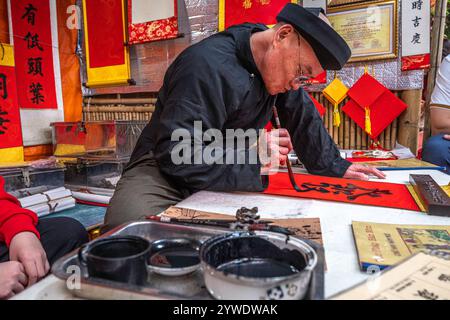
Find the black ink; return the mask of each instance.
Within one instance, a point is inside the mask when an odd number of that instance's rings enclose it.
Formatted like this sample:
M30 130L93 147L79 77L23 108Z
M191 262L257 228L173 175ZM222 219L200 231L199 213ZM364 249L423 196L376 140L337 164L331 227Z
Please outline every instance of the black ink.
M28 74L37 75L43 76L42 67L42 58L29 58L28 61Z
M342 194L346 195L348 200L355 200L360 197L364 196L368 196L374 198L378 198L382 195L391 195L392 193L388 190L383 190L376 188L373 189L360 187L350 183L345 186L340 184L332 184L323 182L319 184L307 183L302 183L299 191L297 192L309 192L314 191L322 193L332 193L337 195Z
M422 36L418 33L414 33L416 34L414 35L412 41L410 42L414 44L418 44L422 43L420 41L420 36Z
M417 16L412 20L414 23L414 27L418 27L420 24L419 20L423 19Z
M45 102L44 96L40 93L43 89L42 85L39 83L35 83L33 82L30 86L30 90L29 92L33 95L31 99L34 104L39 104L43 102Z
M7 88L7 78L5 74L1 73L0 76L0 97L3 99L7 99L8 95Z
M8 112L4 111L2 111L2 107L0 105L0 135L6 134L7 129L8 129L5 125L5 123L7 123L11 121L5 117L8 115Z
M28 23L34 26L35 24L35 16L37 11L37 7L36 9L31 3L24 9L26 10L24 14L21 18L22 19L27 18Z
M412 9L422 10L422 6L423 2L422 0L417 0L419 1L413 1L412 4Z
M28 42L27 44L27 48L30 49L37 48L41 51L43 51L43 48L40 46L39 41L39 36L38 34L32 35L29 31L26 36L25 35L24 40Z

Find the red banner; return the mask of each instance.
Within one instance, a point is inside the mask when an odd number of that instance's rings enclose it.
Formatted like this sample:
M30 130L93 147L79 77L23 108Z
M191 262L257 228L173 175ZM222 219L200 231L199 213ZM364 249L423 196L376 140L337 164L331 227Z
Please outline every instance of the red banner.
M20 114L17 99L17 93L15 71L13 66L5 66L0 64L0 149L7 148L21 147L23 143L22 140L22 132L21 127Z
M14 40L14 48L19 99L19 105L21 108L44 109L57 109L57 105L55 83L55 77L53 59L53 52L49 0L10 0Z
M327 200L357 204L396 208L417 211L421 211L414 199L405 185L399 184L380 182L365 181L337 178L300 174L295 174L297 184L301 190L301 192L294 190L291 184L287 173L279 173L274 175L269 176L269 187L263 192L267 194L322 200Z
M272 25L276 24L276 16L286 4L291 2L295 3L298 1L282 0L219 0L219 32L233 25L246 22L257 23L262 23L268 25Z

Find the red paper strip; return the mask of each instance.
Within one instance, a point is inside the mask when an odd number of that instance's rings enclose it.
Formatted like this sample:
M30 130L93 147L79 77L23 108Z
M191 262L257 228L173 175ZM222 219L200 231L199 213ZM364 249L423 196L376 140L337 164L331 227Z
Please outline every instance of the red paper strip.
M297 184L304 192L298 192L293 189L287 173L279 173L269 176L269 186L263 193L268 194L286 196L292 197L334 201L365 205L396 208L408 210L421 211L405 185L389 183L365 181L300 174L295 174Z
M430 54L422 54L424 55L419 55L403 57L401 58L402 68L401 66L402 71L412 70L425 69L429 68L430 66Z
M11 14L14 38L14 47L19 105L21 108L44 109L57 109L54 67L50 12L50 2L47 0L11 0Z
M177 0L174 0L174 15L165 19L150 21L143 23L134 23L132 16L132 5L133 1L131 0L128 3L128 17L129 43L132 44L144 43L154 41L172 39L178 37L178 21ZM162 5L165 3L161 2L159 3Z
M119 65L125 64L124 42L123 19L123 4L122 0L86 0L86 15L89 38L88 39L90 68L96 68Z
M6 148L19 147L23 145L20 115L17 99L17 93L15 72L13 67L5 66L0 66L0 148Z
M282 0L219 0L219 32L233 25L246 22L257 23L262 23L268 25L272 25L276 24L276 16L287 3L292 2L296 2L298 1Z

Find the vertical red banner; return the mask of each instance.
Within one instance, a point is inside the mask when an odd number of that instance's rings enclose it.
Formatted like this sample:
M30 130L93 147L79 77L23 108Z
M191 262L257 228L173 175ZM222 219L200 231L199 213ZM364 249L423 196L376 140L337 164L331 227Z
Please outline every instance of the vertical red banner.
M16 65L17 84L19 96L19 106L22 108L41 109L56 109L57 107L53 58L53 51L49 0L10 0L11 15L14 39L14 50Z
M16 75L15 75L13 50L11 46L6 44L1 44L0 67L0 162L21 161L23 160L23 143L21 126L20 113L17 98Z

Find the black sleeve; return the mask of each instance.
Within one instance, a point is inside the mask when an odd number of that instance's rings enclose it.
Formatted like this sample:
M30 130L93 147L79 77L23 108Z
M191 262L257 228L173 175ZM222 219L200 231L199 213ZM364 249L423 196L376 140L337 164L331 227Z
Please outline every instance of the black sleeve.
M303 89L278 96L277 106L282 127L287 128L291 136L294 149L300 160L305 166L309 173L326 176L341 177L344 175L351 163L340 156L340 152L324 126L323 122L310 97Z
M227 85L230 85L230 81L224 81L223 74L217 70L217 66L208 65L207 61L203 64L197 63L188 56L184 59L180 59L171 67L163 88L165 97L161 112L155 147L155 156L161 171L172 179L179 186L193 192L201 190L222 191L263 191L260 173L261 166L257 155L254 164L248 164L250 154L254 158L255 150L250 149L248 145L244 148L225 148L226 142L222 141L224 149L222 155L222 164L207 164L203 161L199 163L195 161L196 157L208 147L208 142L200 141L201 145L190 154L191 163L173 163L171 155L173 150L177 155L182 146L189 147L193 146L195 141L194 128L194 121L201 121L202 133L210 129L219 129L225 135L224 125L233 106L239 103L239 99ZM184 143L179 145L179 141L172 141L172 134L175 129L184 129L182 133L188 133L187 139L182 139ZM226 159L230 157L236 158L238 154L245 159L245 164L226 164Z

